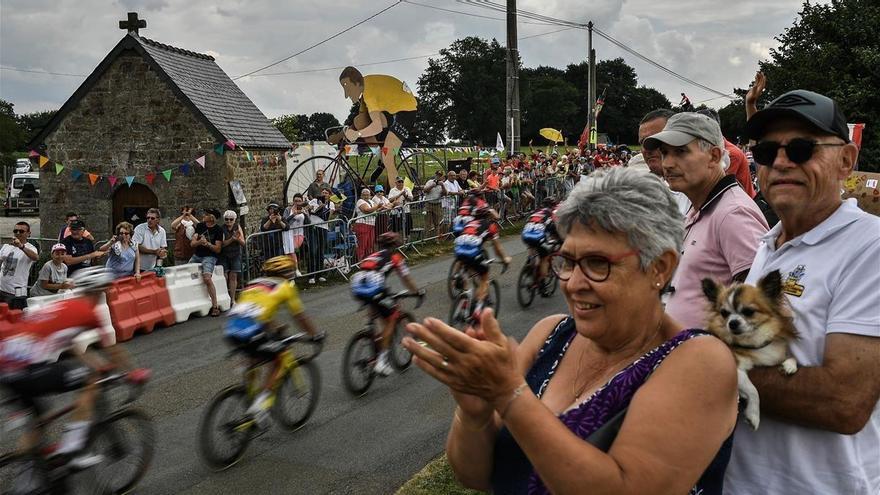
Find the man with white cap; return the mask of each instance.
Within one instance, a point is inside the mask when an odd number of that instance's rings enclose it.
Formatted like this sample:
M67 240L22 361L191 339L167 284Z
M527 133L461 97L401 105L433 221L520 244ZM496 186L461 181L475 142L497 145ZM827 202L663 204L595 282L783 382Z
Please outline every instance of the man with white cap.
M753 261L759 240L769 229L760 209L738 185L735 177L726 175L723 169L724 142L719 124L710 117L692 112L683 112L670 117L662 131L645 139L643 147L650 151L660 149L665 177L671 189L685 194L692 204L685 217L686 231L681 259L668 289L666 312L686 328L701 328L705 326L705 299L701 287L701 280L708 277L724 284L744 280Z

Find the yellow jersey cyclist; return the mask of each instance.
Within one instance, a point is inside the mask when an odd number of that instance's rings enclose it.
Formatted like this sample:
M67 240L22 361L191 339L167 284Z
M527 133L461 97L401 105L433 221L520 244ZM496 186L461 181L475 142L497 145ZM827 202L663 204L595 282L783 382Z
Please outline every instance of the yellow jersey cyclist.
M407 84L389 75L362 75L360 71L353 67L346 67L340 75L339 80L346 98L359 105L359 112L354 118L351 126L344 130L344 136L348 141L382 145L382 163L387 171L388 184L394 185L397 177L395 158L396 152L408 138L415 123L418 102ZM379 165L372 175L369 183L375 183L384 168ZM331 138L331 143L340 139L338 135Z
M281 307L286 307L299 327L311 336L313 342L320 343L325 339L325 332L318 332L312 321L307 316L293 280L298 265L288 256L276 256L266 261L262 266L265 277L254 280L240 295L236 304L228 315L225 331L225 339L255 362L269 360L272 364L261 391L248 409L248 413L253 415L259 425L264 426L267 420L268 411L272 404L272 392L283 371L273 358L280 350L277 344L283 337L282 332L285 327L274 320Z

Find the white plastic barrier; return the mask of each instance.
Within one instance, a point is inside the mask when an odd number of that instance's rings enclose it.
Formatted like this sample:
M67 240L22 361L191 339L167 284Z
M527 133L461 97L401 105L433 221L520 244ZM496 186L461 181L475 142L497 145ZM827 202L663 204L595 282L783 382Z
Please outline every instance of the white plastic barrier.
M49 305L55 302L79 296L82 292L75 290L71 290L52 295L30 297L27 301L27 308L23 311L26 313L37 312ZM116 343L116 333L112 326L109 308L106 302L106 296L102 293L97 304L96 309L101 319L105 324L103 331L108 334L112 345ZM97 330L89 330L80 334L74 338L73 342L79 352L84 352L90 346L100 342L100 336ZM58 359L61 355L55 355L54 360Z
M231 299L228 293L227 283L223 267L219 265L215 266L215 267L212 279L215 289L218 307L223 311L228 311L231 307Z
M193 263L165 268L165 280L176 322L179 323L187 320L194 314L205 316L209 314L211 307L211 302L201 277L199 264Z

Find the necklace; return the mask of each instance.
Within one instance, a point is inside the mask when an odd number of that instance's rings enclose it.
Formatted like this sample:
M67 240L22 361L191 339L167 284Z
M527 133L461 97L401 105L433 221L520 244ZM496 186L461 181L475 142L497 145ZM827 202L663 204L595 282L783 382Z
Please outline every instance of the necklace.
M609 368L610 372L601 373L597 378L589 379L578 388L576 384L581 372L581 368L584 356L587 348L583 348L577 364L576 373L571 392L575 403L579 403L586 390L594 384L603 380L608 376L613 376L621 370L621 363L628 362L629 355L614 363L614 365ZM662 326L662 317L653 335L647 341L648 345L655 340ZM641 354L645 345L639 348L636 354Z

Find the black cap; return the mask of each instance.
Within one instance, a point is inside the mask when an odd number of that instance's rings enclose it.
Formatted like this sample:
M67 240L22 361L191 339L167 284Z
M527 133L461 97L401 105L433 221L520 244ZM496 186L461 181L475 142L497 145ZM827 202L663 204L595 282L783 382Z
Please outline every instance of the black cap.
M218 209L214 208L206 208L203 212L213 215L216 219L222 218L221 212Z
M753 115L746 124L746 136L756 140L764 135L769 124L782 118L791 118L802 121L823 132L839 137L849 143L849 130L844 116L834 99L806 90L794 90L786 93L777 98L764 108Z

